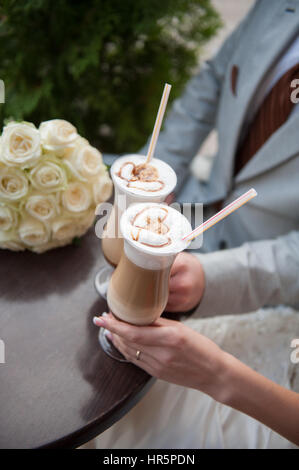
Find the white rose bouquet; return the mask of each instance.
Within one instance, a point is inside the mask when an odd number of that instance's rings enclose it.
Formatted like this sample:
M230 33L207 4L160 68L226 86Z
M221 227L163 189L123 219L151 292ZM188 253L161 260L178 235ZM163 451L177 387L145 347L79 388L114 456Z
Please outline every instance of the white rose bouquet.
M112 192L112 183L100 152L89 144L87 140L78 135L76 128L67 121L56 119L41 123L38 130L33 124L25 122L11 122L4 127L0 140L0 247L16 251L27 249L40 253L52 248L68 244L76 237L82 236L94 222L96 206L110 197Z

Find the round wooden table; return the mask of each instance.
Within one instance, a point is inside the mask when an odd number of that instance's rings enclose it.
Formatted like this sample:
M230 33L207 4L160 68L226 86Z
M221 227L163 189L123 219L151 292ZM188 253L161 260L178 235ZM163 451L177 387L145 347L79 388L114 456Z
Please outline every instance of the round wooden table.
M16 253L0 249L0 288L1 300L0 323L0 338L5 344L5 364L0 364L0 448L35 448L39 447L66 448L76 447L86 442L105 430L132 408L152 385L153 379L143 371L131 364L115 362L104 353L98 344L98 328L93 325L92 318L106 310L108 305L97 295L94 286L95 274L104 262L99 241L92 228L77 246L69 246L38 255L28 252Z

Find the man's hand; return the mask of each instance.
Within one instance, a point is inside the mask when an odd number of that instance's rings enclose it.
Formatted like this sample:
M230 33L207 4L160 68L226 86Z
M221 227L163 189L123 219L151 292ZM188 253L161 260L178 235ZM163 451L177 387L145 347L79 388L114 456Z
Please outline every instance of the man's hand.
M187 311L195 307L201 301L205 286L205 281L204 272L199 260L193 255L186 253L180 253L177 257L172 267L170 276L169 287L169 299L165 310L171 312L182 312Z

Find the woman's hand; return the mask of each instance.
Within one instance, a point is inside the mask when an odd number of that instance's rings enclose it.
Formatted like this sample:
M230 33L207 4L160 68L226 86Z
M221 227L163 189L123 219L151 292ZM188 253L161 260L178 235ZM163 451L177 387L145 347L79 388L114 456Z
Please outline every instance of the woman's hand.
M110 331L110 337L117 349L121 351L128 360L154 376L173 383L200 390L223 404L230 406L258 420L293 442L299 446L298 426L299 410L299 394L283 387L262 376L229 354L223 351L212 341L179 322L160 318L153 324L149 326L139 327L119 321L111 314L101 317L94 317L94 324L105 327ZM138 361L136 352L140 352Z
M108 329L110 333L109 337L117 349L131 362L145 370L149 374L166 381L200 390L219 400L223 389L223 382L225 375L225 365L226 354L212 341L179 322L162 318L149 326L135 326L118 320L111 314L94 318L94 323L98 326L103 326ZM135 354L140 351L139 361Z
M187 311L195 307L200 301L204 292L205 284L204 272L199 260L193 255L183 252L178 255L172 267L170 276L169 287L169 298L166 307L166 311L173 312L182 312Z

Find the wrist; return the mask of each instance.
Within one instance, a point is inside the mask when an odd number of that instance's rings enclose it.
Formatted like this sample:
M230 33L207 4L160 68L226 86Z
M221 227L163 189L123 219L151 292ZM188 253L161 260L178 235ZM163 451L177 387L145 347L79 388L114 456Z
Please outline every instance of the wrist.
M251 407L255 400L254 393L256 393L258 384L266 379L240 361L229 353L224 352L222 356L222 373L219 374L219 391L218 398L214 398L218 401L228 406L242 411L247 412L247 408Z
M238 373L238 369L240 361L230 354L220 349L219 355L214 374L215 380L212 388L212 392L210 395L217 401L228 406L231 406L235 399L235 388L236 378Z

